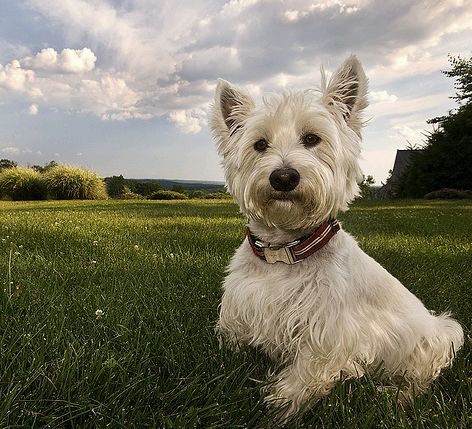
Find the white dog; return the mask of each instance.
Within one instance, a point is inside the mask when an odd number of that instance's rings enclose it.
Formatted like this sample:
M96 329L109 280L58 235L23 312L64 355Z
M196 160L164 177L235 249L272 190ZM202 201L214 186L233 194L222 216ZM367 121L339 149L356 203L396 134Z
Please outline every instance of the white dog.
M257 108L251 97L224 80L218 83L211 125L223 162L228 189L249 220L246 239L233 256L225 281L218 325L219 333L236 345L245 344L260 347L283 368L275 377L267 400L276 404L286 403L290 414L326 395L341 376L360 377L369 366L382 366L389 381L400 381L407 396L423 391L439 374L441 369L448 366L463 343L463 332L460 325L446 314L433 316L417 298L379 264L361 250L353 237L339 227L336 218L358 194L358 183L363 178L358 161L361 149L362 110L367 106L367 81L361 65L355 56L350 56L327 83L323 73L321 91L294 92L272 97Z

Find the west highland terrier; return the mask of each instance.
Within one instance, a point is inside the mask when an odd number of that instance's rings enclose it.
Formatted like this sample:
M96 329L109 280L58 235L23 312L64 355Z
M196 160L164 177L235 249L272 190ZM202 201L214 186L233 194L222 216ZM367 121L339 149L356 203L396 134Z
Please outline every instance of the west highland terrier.
M233 257L225 280L218 325L218 333L235 345L247 344L260 348L279 364L280 372L275 376L266 400L277 405L286 404L289 415L327 395L341 377L361 377L368 367L382 367L385 378L392 382L401 382L403 395L409 397L424 390L452 360L463 343L462 327L447 314L435 316L407 289L379 264L361 250L354 238L342 229L336 218L358 194L362 175L359 163L361 144L362 113L367 105L367 81L361 65L355 56L350 56L327 83L323 72L321 90L287 93L264 100L263 107L257 107L251 97L226 81L220 80L217 87L211 125L223 163L228 189L248 219L246 238Z

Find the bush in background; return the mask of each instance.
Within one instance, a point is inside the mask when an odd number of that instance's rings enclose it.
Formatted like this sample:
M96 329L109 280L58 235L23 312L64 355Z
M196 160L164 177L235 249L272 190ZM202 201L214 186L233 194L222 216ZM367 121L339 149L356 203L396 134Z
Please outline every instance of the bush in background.
M14 200L41 200L46 198L46 189L44 181L40 173L30 168L16 167L12 167L1 170L0 177L0 195L9 197Z
M131 200L145 199L145 197L140 194L136 193L131 191L129 187L125 186L124 187L122 193L120 194L118 198L120 199Z
M472 199L472 190L463 190L444 188L439 190L430 192L423 196L426 199Z
M205 198L208 199L232 199L232 197L230 194L226 192L220 191L221 192L216 192L208 193Z
M159 190L152 193L152 194L148 196L148 199L157 200L184 200L188 199L187 195L184 194L179 192L167 190Z
M92 171L75 166L67 165L58 165L48 170L44 175L44 179L48 190L56 199L75 199L94 200L107 198L106 187L104 181Z

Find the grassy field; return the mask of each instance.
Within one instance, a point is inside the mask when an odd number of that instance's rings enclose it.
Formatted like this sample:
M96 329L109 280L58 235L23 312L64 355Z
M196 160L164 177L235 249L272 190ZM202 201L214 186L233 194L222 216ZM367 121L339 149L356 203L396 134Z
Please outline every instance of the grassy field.
M218 345L214 330L225 265L243 238L244 221L234 204L218 201L186 202L109 201L101 202L0 202L0 428L104 428L274 428L259 392L272 363L250 348L236 353ZM359 203L341 217L345 228L358 238L362 248L378 260L435 311L451 310L470 336L472 323L472 202L429 202ZM378 392L371 378L342 383L312 411L288 425L292 428L472 428L472 380L471 345L469 339L453 368L444 372L430 391L405 408L397 404L389 392Z

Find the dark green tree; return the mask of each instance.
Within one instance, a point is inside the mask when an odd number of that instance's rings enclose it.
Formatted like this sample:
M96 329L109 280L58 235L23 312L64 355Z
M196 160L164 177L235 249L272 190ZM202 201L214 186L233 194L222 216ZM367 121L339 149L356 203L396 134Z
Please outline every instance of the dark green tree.
M0 171L2 171L2 170L14 167L17 167L17 163L11 160L5 159L0 159Z
M58 165L59 164L55 161L53 160L43 166L37 165L33 165L30 167L40 173L42 173L46 172L52 168Z
M472 57L467 59L449 56L451 70L442 72L447 76L455 78L456 95L452 98L459 102L459 106L455 111L450 111L448 115L431 119L428 123L436 124L436 129L428 136L422 151L416 153L400 181L400 190L399 195L403 197L421 197L430 192L445 188L450 188L462 190L472 190Z
M123 176L119 175L120 176L114 176L106 178L105 181L107 187L107 191L108 195L112 198L116 198L120 196L124 193L125 184L125 180Z

